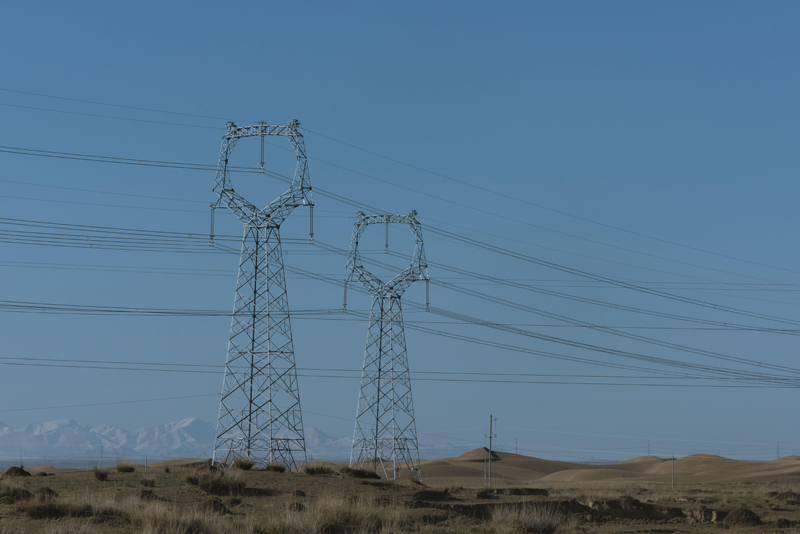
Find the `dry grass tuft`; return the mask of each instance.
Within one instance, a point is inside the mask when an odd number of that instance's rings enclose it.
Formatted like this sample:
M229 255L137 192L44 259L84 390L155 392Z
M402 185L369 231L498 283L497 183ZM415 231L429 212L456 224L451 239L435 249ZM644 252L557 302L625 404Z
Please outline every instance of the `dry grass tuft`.
M221 471L205 473L198 476L188 476L186 479L188 483L199 486L202 490L211 495L224 496L239 496L244 494L245 490L244 482L239 476L233 475L227 475Z
M330 468L325 466L319 466L307 465L303 467L303 470L306 474L315 476L322 475L332 475L334 471Z
M45 530L45 534L92 534L96 531L92 528L90 524L75 526L50 526Z
M280 464L269 464L265 469L266 471L270 471L279 473L283 473L286 471L286 467L284 465Z
M155 486L155 478L145 477L140 480L141 487L142 486L148 488L156 487Z
M339 469L340 473L344 476L348 477L364 479L374 479L379 480L382 478L376 472L358 468L352 468L345 466Z
M557 506L549 505L525 505L521 507L497 507L492 514L492 522L503 530L529 532L539 534L552 534L563 520L563 515Z
M101 469L97 467L96 466L93 470L94 475L97 480L103 482L108 480L109 471L105 469Z
M95 513L89 504L82 505L70 504L58 504L50 502L48 503L36 503L30 504L25 507L25 513L28 518L33 519L55 519L65 517L90 517Z
M135 465L125 462L121 462L117 463L116 468L117 472L122 473L130 473L135 471L136 469Z
M0 504L14 504L20 502L27 501L33 498L33 494L25 489L14 484L10 484L5 482L0 484Z
M245 471L251 470L255 465L253 460L247 457L240 456L235 458L233 462L235 467L238 469Z

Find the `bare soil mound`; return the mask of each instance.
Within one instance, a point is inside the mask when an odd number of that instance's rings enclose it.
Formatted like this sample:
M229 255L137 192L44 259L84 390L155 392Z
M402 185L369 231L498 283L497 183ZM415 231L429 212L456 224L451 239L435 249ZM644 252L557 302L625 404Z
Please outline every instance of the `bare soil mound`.
M453 459L453 460L470 461L483 461L489 457L489 451L487 447L482 447L467 452ZM492 451L491 456L492 461L500 460L500 458L496 452L497 451Z
M632 458L618 463L617 465L622 465L627 464L644 462L659 461L663 461L663 459L657 456L649 455L651 456L644 456Z
M762 524L760 517L749 509L745 508L740 508L733 511L726 516L723 522L727 525L732 526L757 526Z
M28 477L33 476L28 472L21 468L15 466L11 466L4 474L3 477Z
M640 475L637 471L609 468L603 469L573 469L555 472L544 477L540 480L548 482L578 482L601 481L612 479L629 478L634 478Z
M47 502L51 501L59 496L57 492L48 487L43 486L39 488L33 492L38 496L40 501Z

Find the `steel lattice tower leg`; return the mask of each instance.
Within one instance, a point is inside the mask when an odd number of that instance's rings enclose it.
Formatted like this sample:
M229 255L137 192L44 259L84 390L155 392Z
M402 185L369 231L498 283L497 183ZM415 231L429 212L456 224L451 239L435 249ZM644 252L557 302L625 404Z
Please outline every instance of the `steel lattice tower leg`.
M380 464L387 478L396 479L397 469L404 464L415 474L419 468L419 456L401 305L400 298L373 297L363 367L351 458L351 464L373 463L375 469Z
M231 464L236 457L248 457L259 467L280 463L291 470L306 461L306 452L279 229L282 222L294 207L311 204L305 153L302 137L297 131L298 122L294 121L288 126L261 125L241 128L230 123L222 146L215 190L220 196L220 204L225 203L244 222L244 232L216 435L213 462ZM236 193L231 185L228 164L230 152L241 137L276 135L288 137L295 149L298 161L297 171L291 189L265 208L258 209Z
M296 456L305 462L305 446L291 330L279 232L278 228L260 227L247 227L245 232L240 264L218 424L218 435L214 455L226 452L225 458L214 458L229 463L237 456L248 456L261 466L277 462L291 468L296 466Z
M372 301L350 463L363 466L369 464L377 471L379 463L387 479L398 479L403 464L410 470L412 478L420 478L419 451L412 397L401 304L401 295L415 281L428 280L427 269L420 225L416 220L416 211L406 215L383 215L367 216L359 211L358 220L354 226L348 263L351 273L348 281L359 280L372 296ZM383 282L363 267L358 247L359 242L367 226L381 223L401 223L409 226L415 239L415 248L411 266L396 276L388 283Z

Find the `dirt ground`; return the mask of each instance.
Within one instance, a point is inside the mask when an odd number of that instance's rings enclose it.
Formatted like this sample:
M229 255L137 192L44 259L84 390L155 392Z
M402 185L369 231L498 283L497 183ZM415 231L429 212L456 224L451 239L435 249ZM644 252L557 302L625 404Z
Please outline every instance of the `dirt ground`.
M560 532L577 534L714 532L720 529L751 532L792 532L800 527L800 465L795 457L773 462L740 462L714 457L690 457L676 461L676 488L671 488L671 461L649 457L610 466L587 466L500 454L493 463L493 488L484 488L484 463L480 449L465 457L423 463L423 484L360 479L344 475L334 466L330 473L313 475L297 472L242 471L212 472L207 467L155 464L145 473L142 465L127 474L109 470L107 481L98 480L93 471L35 468L28 471L33 476L4 476L0 481L0 534L24 532L58 534L138 532L172 534L261 533L474 532Z

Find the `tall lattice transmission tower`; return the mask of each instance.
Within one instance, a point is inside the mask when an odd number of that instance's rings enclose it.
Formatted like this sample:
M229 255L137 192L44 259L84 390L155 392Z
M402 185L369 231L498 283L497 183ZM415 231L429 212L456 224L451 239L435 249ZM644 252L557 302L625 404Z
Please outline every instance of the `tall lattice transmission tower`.
M400 297L412 283L419 280L429 281L420 223L416 219L417 212L413 211L407 215L379 215L367 216L360 211L353 230L348 261L349 281L360 281L372 296L372 301L350 462L350 466L371 464L377 472L379 463L387 480L399 478L402 465L406 465L414 479L419 477L419 454ZM386 284L364 268L359 251L359 242L368 225L393 223L408 225L414 237L415 245L411 265Z
M237 457L248 457L261 467L271 464L281 464L290 469L307 461L279 229L282 223L296 207L313 205L309 175L303 137L298 131L299 122L295 120L285 126L262 124L240 128L231 122L227 124L228 131L223 137L213 192L218 193L218 199L212 209L212 237L213 233L213 209L225 206L235 213L244 226L244 230L233 312L216 435L213 462L230 463ZM229 160L234 147L241 138L260 137L263 169L264 140L266 136L287 137L296 154L297 162L291 188L261 210L235 192L231 180Z

